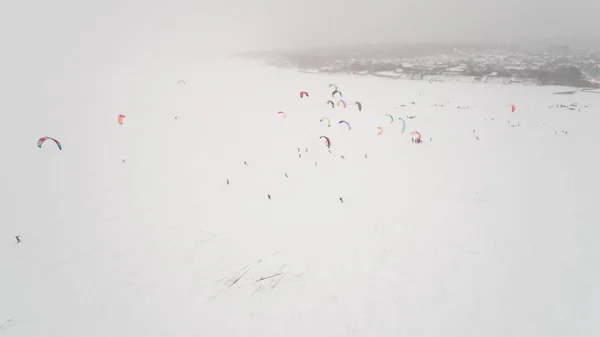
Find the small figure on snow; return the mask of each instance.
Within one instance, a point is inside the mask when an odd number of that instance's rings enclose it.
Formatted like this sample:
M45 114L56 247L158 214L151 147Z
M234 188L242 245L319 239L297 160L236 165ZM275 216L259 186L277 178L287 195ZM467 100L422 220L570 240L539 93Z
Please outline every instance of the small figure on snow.
M318 163L317 162L314 163L316 168L317 166L318 168Z
M298 154L299 158L302 158L302 154L300 153Z
M308 148L306 148L305 150L306 154L308 152Z
M344 203L344 201L342 197L339 197L340 202L343 203Z
M126 162L125 159L122 159L122 163L125 163Z
M368 158L367 154L365 154L364 157L366 160Z
M15 236L17 243L17 244L21 243L20 235L16 235L18 236Z
M268 194L268 199L271 200L271 196L272 195Z
M478 136L475 137L477 138L475 139L480 140Z
M285 177L288 178L288 174L286 173L284 173Z
M229 179L226 180L227 185L231 184L230 183Z
M248 162L244 161L244 165L247 165L247 163Z
M345 159L344 160L346 159L342 154L341 159Z

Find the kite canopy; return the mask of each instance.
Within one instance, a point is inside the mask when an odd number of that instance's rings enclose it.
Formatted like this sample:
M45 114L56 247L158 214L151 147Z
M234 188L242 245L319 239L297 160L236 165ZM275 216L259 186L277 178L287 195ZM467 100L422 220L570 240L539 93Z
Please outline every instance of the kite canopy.
M397 119L402 121L402 135L405 131L406 127L406 123L404 119L400 118Z
M383 132L383 128L380 126L378 126L377 129L378 130L377 134L378 136L382 134Z
M394 119L394 117L392 115L388 114L384 115L390 117L390 124L393 123Z
M300 97L303 98L304 96L309 97L309 94L305 91L301 91L300 93Z
M328 127L332 126L331 125L331 122L329 118L327 117L322 117L320 120L320 122L327 121Z
M347 125L349 131L350 129L351 131L351 126L348 122L344 120L340 120L338 123L338 124L342 124L342 123Z
M121 126L122 124L123 126L124 120L126 117L125 115L121 114L119 114L118 117L118 122Z
M354 103L358 106L358 110L361 111L362 111L362 103L358 101L357 101Z
M337 101L337 104L339 107L340 103L343 103L344 108L348 107L347 106L346 102L343 100L341 99Z
M285 113L281 111L280 111L276 114L280 114L283 115L284 119L287 119L287 117Z
M326 145L329 149L331 145L331 142L329 138L325 136L321 136L320 139L325 139Z
M514 104L510 104L511 110L511 112L515 112L516 108L516 105Z
M41 148L43 144L44 144L46 140L51 140L55 142L59 149L60 150L62 150L62 146L59 141L51 137L43 137L38 140L37 145L40 149Z
M186 81L182 80L180 80L179 79L178 84L186 85Z
M331 100L327 101L327 104L330 104L332 108L335 108L335 103L332 101Z
M341 99L343 96L341 92L339 90L335 89L332 93L332 97L335 97L336 94L339 94Z

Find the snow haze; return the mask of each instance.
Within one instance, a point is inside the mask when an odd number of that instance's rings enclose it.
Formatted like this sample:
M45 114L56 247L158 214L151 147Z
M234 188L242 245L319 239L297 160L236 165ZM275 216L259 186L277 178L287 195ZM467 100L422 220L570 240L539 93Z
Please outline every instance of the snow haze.
M301 48L370 43L520 43L596 45L600 38L596 14L600 9L600 2L577 0L568 2L532 0L486 1L467 0L453 1L426 0L416 1L366 0L294 1L260 0L252 1L231 0L226 2L177 0L122 1L110 0L95 3L61 0L51 2L6 0L0 4L0 24L2 28L3 53L0 57L4 66L21 62L26 65L45 63L45 68L61 63L114 63L131 65L146 62L150 59L177 60L188 57L196 58L217 53L231 53L265 49Z

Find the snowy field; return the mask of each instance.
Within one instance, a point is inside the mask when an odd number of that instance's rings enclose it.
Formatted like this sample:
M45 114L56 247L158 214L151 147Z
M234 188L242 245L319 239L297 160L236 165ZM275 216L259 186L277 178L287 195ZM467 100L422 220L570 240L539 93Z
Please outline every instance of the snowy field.
M4 144L0 173L0 337L212 336L280 336L577 337L600 336L600 196L600 94L553 95L568 88L393 80L365 77L314 75L232 61L199 65L175 72L166 70L67 75L43 82L27 78L3 87L1 135ZM349 105L331 109L329 83L336 83ZM38 148L35 142L46 135L62 142L62 152L51 141ZM424 143L411 143L411 131L420 131ZM547 107L578 102L577 110ZM321 135L331 138L331 154L326 147ZM324 116L331 118L331 127L318 121ZM118 113L127 116L122 126L117 123ZM363 111L357 109L353 102L362 101ZM407 121L405 134L399 116ZM349 121L352 131L338 120ZM311 97L299 98L304 89Z

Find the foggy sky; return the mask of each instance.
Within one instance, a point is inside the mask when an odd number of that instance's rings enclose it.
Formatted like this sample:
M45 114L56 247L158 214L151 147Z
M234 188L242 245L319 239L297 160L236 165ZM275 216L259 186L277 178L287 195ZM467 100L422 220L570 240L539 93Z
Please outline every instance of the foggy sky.
M184 55L196 57L212 53L231 53L252 50L308 47L372 42L469 43L516 43L541 41L545 43L568 43L572 41L600 41L599 19L600 1L584 0L561 1L521 0L488 1L484 0L455 0L451 1L431 0L406 1L358 0L295 1L259 0L248 1L236 0L213 1L191 0L114 0L92 1L64 0L5 0L0 3L0 26L4 52L0 57L4 68L11 63L29 61L41 67L48 62L77 63L126 60L143 62L147 58L176 58Z

